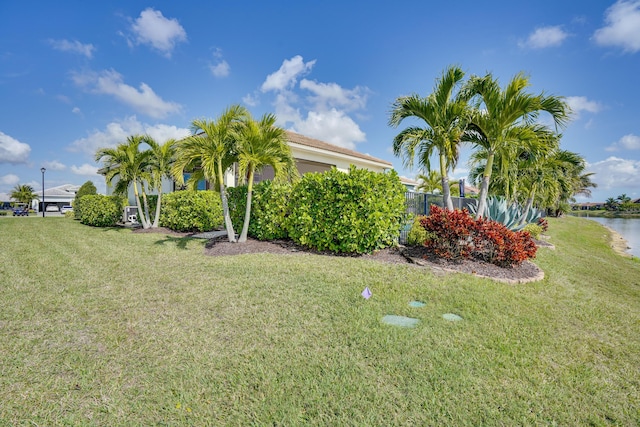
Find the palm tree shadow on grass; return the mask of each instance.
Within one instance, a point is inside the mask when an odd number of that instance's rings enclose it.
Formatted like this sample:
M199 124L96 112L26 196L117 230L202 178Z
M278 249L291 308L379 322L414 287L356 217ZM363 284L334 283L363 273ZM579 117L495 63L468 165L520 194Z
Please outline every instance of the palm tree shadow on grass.
M179 237L169 236L164 236L164 238L160 240L155 241L154 244L155 245L175 244L177 248L183 249L187 249L188 242L194 240L192 237L188 236Z

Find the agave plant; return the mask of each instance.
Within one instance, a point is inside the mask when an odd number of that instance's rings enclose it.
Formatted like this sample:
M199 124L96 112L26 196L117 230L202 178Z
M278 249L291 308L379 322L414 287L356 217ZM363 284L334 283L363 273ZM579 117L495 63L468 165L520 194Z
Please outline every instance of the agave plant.
M492 196L487 199L487 206L485 211L483 217L502 223L509 229L513 231L517 231L523 228L528 224L537 221L540 217L542 212L537 209L532 208L524 213L517 203L508 203L506 198ZM478 201L474 204L469 206L470 213L477 217Z

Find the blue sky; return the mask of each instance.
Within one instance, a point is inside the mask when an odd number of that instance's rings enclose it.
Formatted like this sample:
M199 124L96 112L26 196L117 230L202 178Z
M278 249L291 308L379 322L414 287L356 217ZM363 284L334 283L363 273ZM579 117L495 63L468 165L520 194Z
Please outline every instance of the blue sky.
M575 112L573 122L563 131L562 147L585 156L599 186L592 194L595 202L624 193L640 198L640 0L591 2L546 0L534 2L492 1L425 2L421 1L376 2L334 1L199 1L179 2L158 0L152 3L137 1L4 1L0 4L0 198L18 184L30 184L38 191L41 187L40 167L46 167L45 187L93 181L101 192L106 189L92 156L99 147L114 146L134 133L148 133L159 141L186 135L193 118L216 118L229 104L242 103L257 117L268 111L276 114L284 128L391 161L402 176L415 177L417 170L406 170L390 150L392 138L400 130L387 127L390 105L398 96L416 93L425 96L431 92L436 78L452 63L461 66L468 75L492 72L503 85L520 70L531 76L530 92L565 96ZM465 147L453 178L466 177L470 147Z

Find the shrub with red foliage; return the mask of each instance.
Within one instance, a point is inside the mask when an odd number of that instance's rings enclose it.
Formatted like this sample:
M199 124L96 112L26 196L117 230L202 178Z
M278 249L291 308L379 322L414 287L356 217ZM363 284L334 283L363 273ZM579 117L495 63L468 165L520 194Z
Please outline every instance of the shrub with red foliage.
M544 217L543 219L542 217L538 219L538 225L542 228L542 232L546 232L548 229L548 222Z
M420 220L420 224L435 238L426 241L425 246L433 251L435 254L444 258L456 260L469 257L471 253L473 243L471 238L474 226L474 220L470 215L466 209L450 211L434 205L430 207L430 214Z
M430 215L421 219L420 224L434 237L423 244L437 255L452 260L474 257L503 267L509 267L520 265L523 261L535 257L537 248L529 233L525 231L513 232L500 223L492 220L483 219L475 220L466 209L450 211L436 206L430 206Z

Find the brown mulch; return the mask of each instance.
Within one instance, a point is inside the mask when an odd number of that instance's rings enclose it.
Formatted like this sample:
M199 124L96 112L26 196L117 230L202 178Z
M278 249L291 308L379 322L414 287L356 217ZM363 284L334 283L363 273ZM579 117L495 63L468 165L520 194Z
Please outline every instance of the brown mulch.
M407 247L389 248L377 251L372 254L356 255L337 255L333 253L317 251L300 246L289 240L261 241L250 238L246 242L241 244L229 242L226 236L214 239L209 239L205 246L205 254L211 256L231 256L245 254L261 253L282 254L299 254L303 253L327 256L357 257L386 263L412 265L419 267L426 267L437 273L458 272L491 278L501 281L512 283L524 282L541 279L544 273L534 264L527 261L518 266L511 268L504 268L485 262L474 260L465 260L457 262L445 260L434 255L424 247ZM147 229L134 229L134 233L157 233L180 237L189 237L196 233L179 233L165 228ZM542 246L547 242L539 242Z

